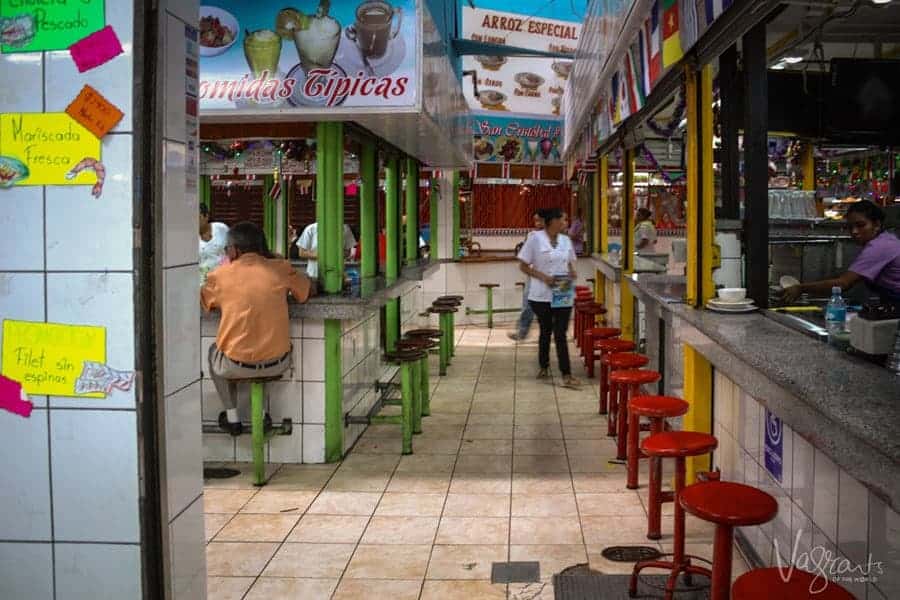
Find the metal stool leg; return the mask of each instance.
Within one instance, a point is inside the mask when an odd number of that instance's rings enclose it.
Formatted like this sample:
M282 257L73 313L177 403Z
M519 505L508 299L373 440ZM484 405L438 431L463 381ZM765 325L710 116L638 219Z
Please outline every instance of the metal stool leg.
M455 355L455 313L449 313L448 318L449 325L448 340L448 349L447 362L448 366L451 362L451 358Z
M430 375L429 371L430 367L428 355L421 361L420 368L421 396L422 416L430 416Z
M422 434L422 405L421 382L421 361L410 362L411 380L412 408L413 426L413 434Z
M401 363L401 415L402 437L402 454L408 455L413 453L412 446L413 422L413 398L411 364L408 362Z
M264 454L265 446L264 413L264 383L253 382L251 386L250 396L251 400L251 415L252 451L254 474L254 485L259 486L265 485L266 479Z
M487 308L488 326L489 330L493 328L493 288L487 288Z
M443 333L440 342L440 359L439 372L440 376L446 376L447 372L448 358L450 343L450 339L449 314L441 314L439 318L440 328Z

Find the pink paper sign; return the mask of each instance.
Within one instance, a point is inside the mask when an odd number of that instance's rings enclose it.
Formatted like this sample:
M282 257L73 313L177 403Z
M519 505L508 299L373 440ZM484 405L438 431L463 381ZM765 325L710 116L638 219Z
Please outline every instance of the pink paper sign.
M123 49L115 32L111 26L107 26L72 44L69 49L72 58L81 73L101 65L122 53Z
M2 409L26 418L30 417L34 405L29 401L25 399L21 384L4 376L0 375L0 409Z

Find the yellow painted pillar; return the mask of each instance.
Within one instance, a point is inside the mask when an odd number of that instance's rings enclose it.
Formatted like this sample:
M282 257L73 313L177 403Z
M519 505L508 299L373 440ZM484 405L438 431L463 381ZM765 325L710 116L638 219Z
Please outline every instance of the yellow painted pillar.
M620 284L620 309L621 313L620 322L621 335L623 339L634 341L635 327L635 299L629 286L625 281L634 271L634 263L635 241L632 221L633 221L635 201L634 186L634 176L635 166L633 149L626 149L624 153L624 180L621 222L622 226L622 280Z
M802 172L803 182L802 189L806 191L815 191L815 170L814 147L813 142L807 142L803 147L800 160L802 168Z
M701 269L702 285L702 305L716 296L713 271L721 266L721 256L720 249L716 242L714 162L713 137L714 118L713 113L713 65L707 64L702 69L700 77L701 135L702 150L700 164L702 179L701 243L703 248Z
M598 205L595 214L595 238L597 245L595 251L600 254L607 254L608 248L609 196L608 157L605 155L600 157L598 170L596 175ZM607 298L606 287L606 278L598 268L595 272L595 301L605 303Z
M712 367L706 358L690 345L683 345L684 358L684 397L690 406L688 413L683 417L683 430L707 433L712 433ZM689 457L686 464L686 484L694 483L698 472L711 470L711 454Z

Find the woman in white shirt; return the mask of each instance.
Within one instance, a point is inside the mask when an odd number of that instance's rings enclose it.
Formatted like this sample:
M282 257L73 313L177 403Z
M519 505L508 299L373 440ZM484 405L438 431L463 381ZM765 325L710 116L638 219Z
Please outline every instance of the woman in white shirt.
M201 287L205 282L207 274L225 261L226 253L227 236L229 229L224 223L216 222L209 222L209 209L201 203L199 211L199 262L201 278Z
M549 378L549 351L551 334L555 341L559 369L566 387L576 387L580 383L572 376L566 336L573 305L576 255L570 238L562 233L567 227L566 215L558 208L543 210L544 229L530 235L518 255L521 271L529 276L529 303L539 322L540 329L539 348L539 378Z

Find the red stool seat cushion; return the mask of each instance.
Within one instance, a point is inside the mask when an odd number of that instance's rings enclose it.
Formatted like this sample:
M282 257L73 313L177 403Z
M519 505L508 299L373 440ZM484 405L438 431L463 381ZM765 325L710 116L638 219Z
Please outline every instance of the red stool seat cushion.
M611 353L603 356L601 362L614 369L627 369L631 370L640 368L649 364L649 357L640 354L632 353Z
M594 328L590 328L585 331L586 334L592 336L596 340L613 338L621 335L621 330L617 328L605 327L596 327Z
M657 382L661 377L661 373L651 370L622 370L613 372L610 376L610 381L613 383L627 385L643 385Z
M652 395L638 396L630 400L629 405L629 409L642 416L650 417L667 418L682 416L688 412L689 408L689 404L682 399L668 396Z
M718 481L698 483L684 488L679 496L680 505L689 513L705 521L732 526L744 526L759 525L771 521L777 513L778 507L776 500L770 495L756 488L738 483Z
M576 292L583 291L588 291L588 292L592 289L588 286L584 286L578 285L575 288Z
M594 349L606 352L631 352L636 348L636 344L633 342L628 340L614 339L601 339L594 341Z
M819 576L797 569L790 570L787 566L783 569L776 567L753 570L741 575L734 583L731 596L733 600L755 600L761 598L769 600L795 600L805 598L820 600L850 600L855 597L839 585L829 581L825 577Z
M595 303L591 302L583 305L579 305L578 310L586 314L598 315L599 314L606 314L607 310L600 304Z
M717 439L710 434L688 431L668 431L649 436L640 444L646 454L666 458L700 456L708 453L717 447Z

